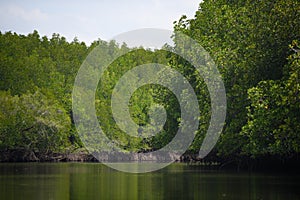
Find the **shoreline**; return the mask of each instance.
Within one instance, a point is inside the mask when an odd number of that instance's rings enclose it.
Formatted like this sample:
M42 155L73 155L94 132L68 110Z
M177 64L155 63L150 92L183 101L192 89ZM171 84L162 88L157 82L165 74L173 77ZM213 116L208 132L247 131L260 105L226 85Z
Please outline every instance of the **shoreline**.
M210 168L211 167L221 170L226 169L232 170L267 171L292 171L299 172L300 166L300 161L299 157L282 160L275 157L271 157L254 159L243 159L239 160L221 159L215 156L210 156L210 155L203 159L196 158L198 154L186 153L178 157L178 159L174 159L174 157L179 155L172 155L174 163L184 163L197 166L206 167ZM104 161L121 162L130 162L143 161L147 161L147 158L140 158L138 159L132 158L128 160L121 158L123 159L111 160L107 160L102 154L101 160L96 158L92 155L88 153L85 149L77 149L76 151L63 153L55 153L43 154L35 153L31 151L24 151L23 149L14 150L0 151L0 163L10 163L17 162L15 163L28 162L50 162L54 163L67 162L80 162L87 163L89 162L100 163ZM159 162L168 162L172 160L154 159L151 157L152 159L148 161ZM122 156L121 154L116 156Z

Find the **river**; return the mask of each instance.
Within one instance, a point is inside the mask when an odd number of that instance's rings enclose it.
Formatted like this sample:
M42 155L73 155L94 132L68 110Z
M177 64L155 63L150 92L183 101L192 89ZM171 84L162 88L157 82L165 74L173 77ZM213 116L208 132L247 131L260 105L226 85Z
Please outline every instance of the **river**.
M84 199L84 200L97 199L205 199L211 200L218 199L256 199L285 200L300 199L300 176L292 173L257 173L214 170L206 170L199 166L176 163L156 172L141 174L132 174L120 172L109 168L99 163L2 163L0 166L0 199L5 200L14 199L35 200L54 199L52 200L77 199Z

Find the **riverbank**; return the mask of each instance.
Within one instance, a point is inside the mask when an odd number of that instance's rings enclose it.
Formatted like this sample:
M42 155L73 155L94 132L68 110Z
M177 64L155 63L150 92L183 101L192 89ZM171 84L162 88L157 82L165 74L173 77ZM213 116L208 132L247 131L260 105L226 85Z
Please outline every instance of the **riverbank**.
M84 149L80 149L72 152L58 153L46 153L48 154L43 153L43 154L31 151L29 151L22 149L17 149L15 150L11 150L1 151L0 154L0 162L96 162L97 160L85 150Z
M159 161L163 162L172 160L176 162L183 162L190 163L203 162L204 160L198 158L197 154L187 153L182 155L168 152L166 153L155 154L150 152L144 155L140 155L136 154L133 155L124 153L111 153L103 152L100 154L95 154L96 158L92 155L85 149L81 148L82 149L77 149L69 152L59 153L43 153L43 154L36 152L20 149L0 151L0 162L88 162L111 161L126 161L136 161L140 160Z
M106 161L117 162L136 161L140 160L145 161L158 161L164 162L168 161L183 162L196 162L200 160L197 158L196 154L186 154L182 155L168 152L166 153L155 154L150 152L144 155L133 154L104 152L92 155L87 150L83 149L77 149L69 152L61 153L41 153L20 149L0 151L0 162L97 162Z
M300 167L300 156L290 157L292 158L280 159L275 156L268 156L254 159L252 158L244 158L226 159L218 157L214 155L209 155L203 159L199 159L198 154L188 152L182 155L170 154L161 155L159 158L153 154L150 154L146 156L129 156L125 154L116 153L112 156L108 156L108 153L103 153L97 155L98 160L92 155L88 153L86 149L76 149L71 152L42 154L31 151L26 151L23 149L12 150L0 151L0 162L70 162L125 162L144 161L167 162L172 160L179 163L185 163L193 165L216 167L219 169L250 170L263 170L294 171L299 171Z

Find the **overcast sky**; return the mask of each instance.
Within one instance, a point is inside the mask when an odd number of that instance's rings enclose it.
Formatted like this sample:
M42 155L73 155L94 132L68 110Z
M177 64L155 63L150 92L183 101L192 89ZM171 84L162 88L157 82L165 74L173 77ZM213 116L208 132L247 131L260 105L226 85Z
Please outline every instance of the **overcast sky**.
M8 0L6 1L0 0L0 28L1 32L11 31L23 34L29 33L36 29L42 36L46 35L51 37L52 33L58 33L67 38L70 42L76 35L80 41L89 43L99 38L106 40L110 39L114 36L123 32L141 28L160 28L172 30L173 26L173 21L178 20L182 15L186 15L191 19L198 8L200 0L107 0L77 1L65 0L61 1L55 0Z

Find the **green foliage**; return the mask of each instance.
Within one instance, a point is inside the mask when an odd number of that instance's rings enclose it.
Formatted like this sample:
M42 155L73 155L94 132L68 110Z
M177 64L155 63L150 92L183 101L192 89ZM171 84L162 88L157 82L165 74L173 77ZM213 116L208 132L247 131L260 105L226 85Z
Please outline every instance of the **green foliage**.
M243 128L241 135L245 136L249 142L243 148L244 153L255 157L263 155L272 155L289 156L300 152L300 145L299 147L300 137L299 131L300 126L299 122L300 118L300 114L299 110L300 106L299 95L300 55L299 51L289 56L289 62L284 68L285 77L280 81L262 81L255 87L249 89L248 93L251 104L248 108L248 122ZM296 40L291 47L295 52L299 47Z
M297 155L300 149L299 127L300 117L299 89L300 63L299 53L300 23L300 2L293 0L245 0L203 0L193 19L187 19L185 15L174 24L174 30L183 32L197 41L210 53L217 65L224 81L227 97L227 115L225 127L215 152L223 158L238 158L242 156L259 158L260 156L273 155L282 157ZM99 45L102 57L92 58L100 64L105 63L114 54L120 54L130 49L124 44L120 46L113 41L107 42L100 40L93 42L89 47L75 38L71 43L57 33L50 38L40 37L37 30L25 36L9 32L0 35L0 149L16 149L21 148L43 153L59 151L69 147L82 147L81 142L77 135L72 119L71 95L77 71L89 52ZM129 107L131 118L138 125L149 125L149 114L151 106L159 104L167 110L167 120L160 134L147 138L133 137L123 132L116 124L113 118L111 108L111 94L117 82L127 71L141 64L160 63L174 68L186 78L194 89L198 99L200 112L199 127L190 150L194 152L198 152L209 125L211 114L210 98L207 87L203 79L185 59L164 50L149 51L139 47L114 61L106 70L98 85L95 104L98 119L107 136L126 151L151 151L161 148L171 141L182 122L179 103L173 93L165 88L154 84L144 86L135 91L131 98ZM99 69L91 68L87 75L91 80L99 74ZM175 48L184 50L184 46L173 36ZM176 84L176 80L171 80L161 72L156 73L166 81ZM180 94L185 98L185 90ZM91 91L84 89L83 94ZM173 48L165 45L165 49Z
M177 22L175 22L175 30L181 31L187 34L199 42L211 55L217 64L222 75L226 89L227 99L227 116L225 128L218 145L218 154L223 157L225 156L234 157L244 153L245 149L249 148L249 138L239 132L244 132L249 123L249 118L256 122L268 121L271 125L274 117L280 121L288 120L283 116L293 116L292 108L287 108L283 109L279 104L274 105L279 113L285 110L290 110L285 115L279 114L275 116L266 110L264 115L257 115L251 116L255 95L259 91L261 95L269 95L269 99L274 99L280 84L287 88L287 83L282 83L282 78L287 71L283 69L289 62L285 59L290 55L290 51L288 47L294 39L300 39L300 25L299 21L300 15L300 5L298 1L290 0L278 0L274 1L266 0L261 1L221 0L204 0L200 5L199 9L193 19L188 19L184 16ZM261 142L260 148L268 148L269 139L268 135L262 135L255 140ZM280 154L298 152L291 148L285 151L284 145L277 148L276 153ZM287 137L290 142L299 143L293 136ZM252 149L248 155L261 150L252 146ZM291 82L290 87L286 89L291 93L295 94ZM260 129L251 130L251 134L259 134ZM265 86L273 92L266 90L258 90ZM285 133L295 125L288 124L289 129L285 129ZM282 129L277 129L277 133L283 131ZM300 120L295 118L293 123ZM264 121L265 115L269 116ZM258 127L263 128L263 123ZM203 86L198 89L204 90ZM185 66L184 62L180 62Z
M50 110L55 108L68 115L65 121L68 125L61 122L57 125L66 129L62 130L57 128L56 132L51 125L47 128L48 124L46 123L42 126L36 126L30 129L30 133L38 132L38 129L53 129L52 135L63 138L70 137L71 142L76 146L81 145L73 124L71 125L69 121L71 117L71 94L74 80L77 72L80 66L88 52L88 48L84 43L80 43L76 40L70 43L57 34L53 34L53 38L49 39L45 36L41 38L36 30L26 36L8 32L0 35L0 90L5 91L9 90L11 95L20 103L15 104L11 102L11 106L16 108L24 105L27 96L29 101L32 96L40 93L36 91L43 91L45 98L57 102L52 105ZM46 140L36 137L31 145L28 141L31 139L14 140L12 136L10 140L15 141L4 144L5 148L24 148L30 144L30 148L37 149L41 151L56 150L64 148L66 143L58 142L57 138L52 138L52 136L45 136ZM19 122L14 121L16 116L7 114L4 121L11 122L5 134L1 131L4 135L10 133L15 133L15 136L21 137L20 134L22 129ZM20 120L28 120L28 126L32 124L36 115L35 111L25 106L24 113L19 115ZM54 118L49 118L49 123L57 123ZM44 102L37 102L41 108L42 104L47 106ZM7 115L12 117L11 121ZM40 147L35 146L39 143ZM20 126L13 129L14 126ZM28 115L24 115L27 111Z
M0 114L1 118L0 129L0 149L23 149L43 153L55 152L63 150L69 143L68 136L71 124L70 119L63 107L53 98L44 95L39 91L37 91L33 94L24 94L20 96L11 96L10 92L1 91L0 94Z
M177 131L178 123L178 119L180 114L180 110L178 110L178 103L174 95L170 91L163 87L154 84L150 85L146 85L136 90L130 98L129 106L130 116L135 123L141 126L144 126L150 123L149 116L150 108L154 105L158 104L164 107L168 114L168 118L163 130L154 136L145 138L140 138L131 136L121 130L115 122L113 116L111 109L111 96L112 92L120 78L127 72L133 68L140 65L150 63L158 63L168 65L167 52L162 50L153 52L141 48L139 49L135 49L127 54L120 57L111 64L105 72L99 83L96 94L96 107L97 113L101 126L108 137L125 150L130 151L149 151L161 148L169 142ZM115 45L110 44L114 51L122 51L122 47L118 50ZM138 136L137 132L132 134ZM126 90L125 85L122 89Z

